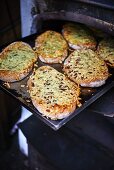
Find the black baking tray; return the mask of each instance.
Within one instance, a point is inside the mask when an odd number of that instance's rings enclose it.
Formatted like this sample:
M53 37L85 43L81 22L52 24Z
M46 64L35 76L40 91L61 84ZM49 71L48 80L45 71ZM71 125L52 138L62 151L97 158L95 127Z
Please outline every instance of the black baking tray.
M52 129L57 130L69 121L75 116L79 114L80 112L86 108L92 103L105 93L114 86L114 71L110 69L110 74L111 72L112 76L110 76L106 82L106 84L100 87L94 88L81 88L81 96L80 96L82 100L81 99L82 106L76 109L72 114L65 118L60 120L50 120L50 119L43 116L42 115L41 113L37 111L35 107L33 105L30 99L29 93L28 93L26 85L27 81L28 80L31 73L25 78L22 80L17 82L11 83L10 84L10 88L2 81L0 81L0 88L5 92L17 99L17 100L21 102L21 104L39 118L45 123L52 128ZM35 37L36 39L37 34L35 34L21 39L21 41L22 41L26 42L31 45L31 47L34 47ZM61 72L62 72L62 65L58 64L51 64L49 65ZM42 63L39 59L38 61L36 64L37 66L35 67L39 67L43 65L48 65L44 63ZM0 51L3 51L2 50L5 46L0 48ZM38 63L38 66L37 64Z

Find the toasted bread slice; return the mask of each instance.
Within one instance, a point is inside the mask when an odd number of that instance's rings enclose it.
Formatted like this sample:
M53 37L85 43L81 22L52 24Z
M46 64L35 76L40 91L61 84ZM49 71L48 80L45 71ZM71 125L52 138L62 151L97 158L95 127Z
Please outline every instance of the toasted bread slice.
M15 42L6 47L0 54L0 80L2 80L8 82L13 82L18 81L22 79L28 75L32 69L34 63L37 59L37 55L28 44L20 41L16 42Z
M99 56L100 57L105 61L108 66L109 64L109 66L114 68L114 38L106 38L104 39L99 43L97 51Z
M109 75L107 66L103 60L99 58L95 52L89 49L83 49L81 50L76 50L72 53L70 55L65 61L64 63L64 67L63 69L65 73L66 73L68 77L76 83L80 84L81 86L92 87L98 87L104 84Z
M95 50L96 46L96 41L94 37L92 36L91 32L92 31L87 28L87 27L80 24L68 23L69 24L65 24L63 27L62 33L64 37L68 43L71 48L76 49L91 49Z
M45 116L49 118L54 120L59 119L66 117L74 111L78 103L78 98L80 91L79 87L73 82L68 79L65 75L59 72L53 68L49 66L43 66L35 70L35 71L28 81L28 86L31 99L33 104L37 110Z
M39 57L42 62L49 63L62 63L66 57L67 55L68 46L67 43L61 34L57 32L53 31L49 31L51 30L47 31L43 33L36 38L35 44L36 52L37 52Z

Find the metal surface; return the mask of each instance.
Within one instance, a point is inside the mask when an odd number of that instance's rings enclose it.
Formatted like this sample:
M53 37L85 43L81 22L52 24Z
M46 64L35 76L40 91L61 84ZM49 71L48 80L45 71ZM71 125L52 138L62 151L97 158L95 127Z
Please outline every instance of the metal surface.
M76 109L72 114L65 118L61 120L55 120L55 121L48 119L40 114L35 108L32 104L31 100L30 99L29 93L27 91L26 83L29 78L30 74L24 79L18 82L12 83L10 83L10 88L6 85L8 84L4 84L4 82L0 81L0 85L1 89L15 98L19 101L21 102L21 104L29 110L44 122L48 125L55 130L57 130L62 126L65 124L75 116L78 114L92 103L101 96L105 93L112 87L114 86L114 81L113 83L114 77L114 75L111 69L110 72L111 74L112 72L112 76L106 81L106 84L98 88L81 88L81 94L82 102L81 100L82 105L81 107ZM26 42L30 44L33 48L34 46L34 41L37 35L33 35L22 39L21 40ZM59 71L62 71L62 65L58 64L51 64L51 66L55 68ZM38 67L39 67L43 65L48 65L46 64L45 64L40 61L38 61Z
M111 0L105 1L107 0L77 0L80 2L87 3L91 5L94 5L99 6L103 8L114 9L114 2ZM75 1L76 0L74 0L74 1Z
M104 32L108 33L113 36L114 36L114 23L110 23L109 21L104 21L98 17L98 18L81 13L76 11L77 12L71 12L61 11L55 12L56 11L52 12L46 12L42 14L40 14L34 15L33 21L31 29L31 33L35 33L34 32L42 30L41 26L44 21L51 21L55 20L60 21L60 20L65 22L66 20L70 22L71 21L80 23L88 25L88 26L96 28L102 30ZM111 18L114 16L114 12L113 15L110 15L110 19Z
M60 1L54 0L21 0L20 2L21 16L21 21L22 35L25 36L29 35L33 33L36 33L39 28L41 24L41 21L52 19L66 20L84 23L94 27L104 29L104 31L109 32L113 35L114 29L114 18L113 20L114 12L114 4L111 0L107 1L103 0L64 0Z
M89 110L93 111L91 112L96 112L103 115L111 118L111 120L112 118L114 123L114 87L113 87L101 97L92 104L91 105L89 108Z

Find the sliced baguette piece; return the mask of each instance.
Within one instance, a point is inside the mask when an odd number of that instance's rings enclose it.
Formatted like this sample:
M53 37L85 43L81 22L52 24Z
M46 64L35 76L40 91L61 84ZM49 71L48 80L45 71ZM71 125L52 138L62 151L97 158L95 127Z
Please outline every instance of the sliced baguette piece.
M59 72L53 68L49 66L43 66L34 71L33 75L31 76L30 77L27 84L28 84L29 91L32 102L35 107L42 115L47 117L53 120L60 119L62 119L73 113L76 108L76 107L78 104L78 99L80 92L78 85L71 81L63 74Z
M80 24L74 23L68 23L64 25L63 24L63 28L62 33L64 37L68 43L71 48L74 49L91 49L95 50L96 48L96 43L97 45L96 41L91 32L91 30L85 26Z
M100 58L101 58L105 61L107 65L113 68L114 68L114 38L106 38L102 40L99 44L97 50L97 52Z
M53 31L49 30L45 32L38 36L35 41L35 48L40 60L43 62L48 63L62 63L67 56L68 45L64 38L63 37L60 33Z
M32 69L34 62L37 61L37 55L27 43L21 41L17 41L9 45L4 49L3 50L0 54L0 80L8 82L13 82L18 81L22 79L28 75Z
M69 57L65 60L63 69L66 74L70 79L76 83L80 84L81 86L90 87L98 87L104 84L109 75L107 66L103 60L99 58L95 52L89 49L83 49L81 50L76 50L72 53L71 53Z

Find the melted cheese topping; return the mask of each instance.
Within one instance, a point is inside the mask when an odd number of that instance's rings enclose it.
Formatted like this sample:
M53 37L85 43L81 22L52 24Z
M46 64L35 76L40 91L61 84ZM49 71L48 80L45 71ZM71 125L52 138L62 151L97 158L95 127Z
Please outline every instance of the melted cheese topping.
M35 45L37 53L41 56L44 57L49 58L53 57L52 58L62 57L67 49L68 47L66 42L61 34L54 31L47 31L45 32L39 36L37 37Z
M30 96L39 100L39 98L41 102L42 100L42 104L46 105L47 107L51 107L56 105L60 105L62 106L66 105L70 105L78 100L79 93L79 89L77 85L76 85L68 79L61 73L57 71L53 68L48 66L43 66L36 70L34 75L32 75L30 79L31 79L32 89L30 89Z
M32 47L27 47L29 46L25 47L24 45L24 47L17 49L16 49L12 47L12 49L7 52L3 53L3 51L1 55L2 55L6 56L4 57L0 60L0 70L5 70L16 71L20 71L26 68L27 68L27 65L28 67L33 60L34 62L35 56L35 54L31 48Z
M110 38L109 39L105 39L100 42L98 47L98 51L99 57L100 57L104 60L110 65L114 67L114 39Z
M80 48L84 48L85 45L85 48L91 48L92 45L92 49L94 44L94 48L96 46L96 42L94 38L91 34L89 29L84 26L77 24L73 24L69 23L71 24L67 24L63 26L63 32L62 30L64 38L68 41L68 43L72 45L71 47L73 48L73 46L80 46Z
M77 83L84 85L92 82L96 82L102 80L106 80L108 77L108 69L105 64L104 61L99 58L98 57L94 51L90 50L91 49L86 50L82 49L84 50L77 50L73 52L65 62L64 65L64 70L70 79L76 82Z

